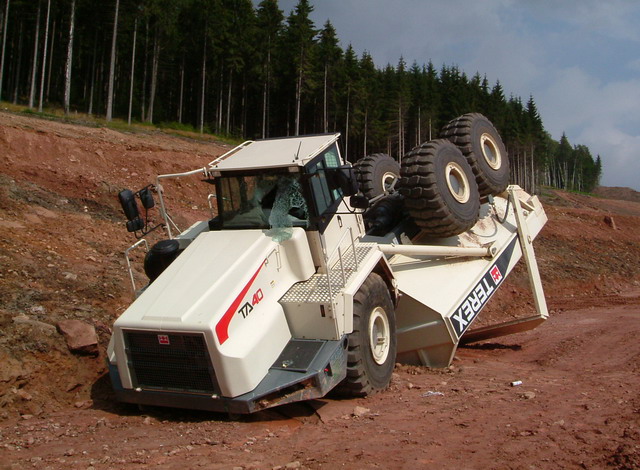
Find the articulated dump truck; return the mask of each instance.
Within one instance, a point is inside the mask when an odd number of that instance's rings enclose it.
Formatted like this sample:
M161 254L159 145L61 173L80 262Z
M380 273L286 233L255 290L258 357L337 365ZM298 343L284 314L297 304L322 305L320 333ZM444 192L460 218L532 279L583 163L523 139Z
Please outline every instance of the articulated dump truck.
M441 138L424 143L403 156L400 163L385 154L370 155L351 165L344 161L338 147L339 133L244 142L200 169L156 177L156 182L136 192L125 190L118 196L128 219L127 228L139 238L125 253L136 299L115 322L108 350L110 377L118 400L131 403L218 411L236 414L250 413L278 405L325 396L330 391L349 396L364 396L387 388L396 362L447 368L460 343L532 329L548 317L532 244L547 219L538 198L508 184L509 164L503 142L492 124L482 114L466 114L450 122L442 131ZM530 317L470 330L470 326L524 254L537 311ZM195 177L207 193L212 216L180 232L169 212L163 181ZM147 212L155 209L168 237L149 247L144 236L152 230L137 203ZM130 263L131 249L146 249L143 266L149 283L138 290Z

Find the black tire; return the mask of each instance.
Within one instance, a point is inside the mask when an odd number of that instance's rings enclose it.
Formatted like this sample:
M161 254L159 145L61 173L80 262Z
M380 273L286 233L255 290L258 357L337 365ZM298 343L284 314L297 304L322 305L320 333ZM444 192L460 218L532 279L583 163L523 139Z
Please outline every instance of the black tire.
M395 313L387 285L377 273L371 273L360 288L354 297L353 314L353 332L348 335L348 350L347 377L338 387L336 391L340 394L346 396L364 396L372 394L384 389L389 385L395 364L397 346L396 341L396 332Z
M384 193L386 185L387 189L390 183L395 179L397 180L400 176L400 166L393 158L386 154L379 153L367 156L357 161L354 167L359 185L360 189L369 200Z
M480 204L477 184L470 166L458 148L448 140L440 139L425 143L413 149L403 158L399 186L399 191L404 197L405 206L417 225L428 234L435 237L447 237L459 234L471 228L478 220Z
M459 147L472 169L478 185L480 196L495 195L504 192L509 182L509 161L504 144L498 132L488 118L478 113L467 113L449 122L441 131L440 136L449 140Z

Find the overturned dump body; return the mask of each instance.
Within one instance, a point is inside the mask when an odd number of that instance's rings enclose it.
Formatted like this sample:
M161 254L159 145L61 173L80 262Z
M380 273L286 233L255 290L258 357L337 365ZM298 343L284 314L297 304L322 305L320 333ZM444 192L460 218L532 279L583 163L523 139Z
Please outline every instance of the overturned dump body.
M496 197L493 206L484 204L479 222L469 231L449 241L461 247L487 247L491 252L491 256L457 260L447 256L431 255L407 254L396 254L390 260L399 288L403 295L397 308L399 361L427 365L433 367L446 367L451 363L457 345L470 329L470 325L500 286L525 251L533 291L539 313L531 317L484 329L482 336L468 334L466 339L483 339L533 328L547 318L547 311L533 254L531 243L548 219L536 197L531 197L515 187L508 190L508 199ZM515 212L523 205L527 208L519 224ZM417 239L415 245L428 244L429 240ZM506 214L506 220L501 224L500 220Z
M406 217L396 217L399 222L380 237L367 234L361 212L351 205L353 177L349 165L344 165L336 143L339 134L246 142L200 170L158 177L157 188L162 179L196 176L213 185L209 200L216 200L217 215L180 232L168 213L160 190L160 211L176 253L115 323L108 351L109 369L116 396L124 402L242 413L249 413L273 406L323 396L335 388L358 397L387 387L396 359L441 368L450 363L460 342L530 329L548 317L531 244L547 220L539 201L515 186L481 206L480 220L468 231L448 238L428 238ZM474 320L523 255L527 263L538 312L534 317L469 332ZM140 241L130 249L145 245Z

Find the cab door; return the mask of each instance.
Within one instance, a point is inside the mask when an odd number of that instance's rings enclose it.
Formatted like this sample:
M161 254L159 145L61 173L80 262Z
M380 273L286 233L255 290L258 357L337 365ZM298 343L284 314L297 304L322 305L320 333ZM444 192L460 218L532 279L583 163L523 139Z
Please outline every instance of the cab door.
M305 172L309 181L308 188L313 209L312 230L308 235L311 246L315 246L314 261L319 266L323 266L327 260L332 263L338 259L337 248L340 245L342 253L351 248L351 243L364 234L364 224L361 214L357 211L350 207L348 203L336 181L329 178L326 169L341 167L341 160L337 144L333 144L310 162L305 168Z

